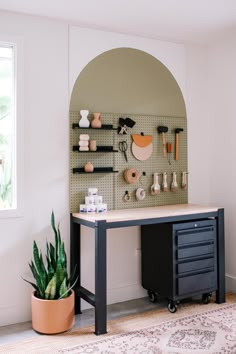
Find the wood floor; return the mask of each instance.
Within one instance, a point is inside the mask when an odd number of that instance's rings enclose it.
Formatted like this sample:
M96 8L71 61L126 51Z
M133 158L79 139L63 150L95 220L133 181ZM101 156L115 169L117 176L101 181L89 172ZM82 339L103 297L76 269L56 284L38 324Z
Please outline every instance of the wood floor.
M115 319L129 315L140 313L159 307L165 306L165 304L153 303L149 301L149 298L142 298L124 302L108 305L107 309L108 313L108 320ZM31 326L31 322L26 322L17 324L0 327L0 345L6 344L20 340L31 338L33 336L40 336L32 330ZM75 316L75 324L74 328L78 328L88 326L94 324L94 309L83 310L83 313Z
M148 297L118 303L107 306L107 316L108 320L112 320L127 316L133 315L159 308L162 308L167 306L167 302L165 301L158 303L159 302L152 303ZM0 346L5 344L9 344L18 341L31 338L35 336L41 336L31 329L31 322L26 322L17 324L0 327ZM92 325L94 325L94 309L83 310L83 313L75 316L75 324L74 329L80 328ZM227 296L227 301L234 302L236 303L236 294L229 293ZM180 303L187 303L197 301L199 304L199 297L195 299L187 299ZM211 301L214 302L214 296ZM167 307L166 309L168 313Z

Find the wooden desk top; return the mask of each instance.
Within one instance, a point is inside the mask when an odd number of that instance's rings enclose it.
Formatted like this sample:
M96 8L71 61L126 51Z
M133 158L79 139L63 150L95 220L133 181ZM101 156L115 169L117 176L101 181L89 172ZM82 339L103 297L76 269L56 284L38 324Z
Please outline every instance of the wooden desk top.
M175 205L169 205L152 207L140 208L125 209L115 210L111 210L105 213L98 214L94 213L86 214L88 213L72 213L73 217L77 218L94 223L100 220L106 220L107 223L112 222L124 221L139 220L167 217L187 215L203 213L218 212L219 207L208 206L189 204L177 204Z

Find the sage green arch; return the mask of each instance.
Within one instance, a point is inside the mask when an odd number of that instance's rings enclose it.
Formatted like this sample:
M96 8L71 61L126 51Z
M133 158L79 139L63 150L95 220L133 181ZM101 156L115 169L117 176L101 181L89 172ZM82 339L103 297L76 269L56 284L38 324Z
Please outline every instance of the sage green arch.
M146 52L137 49L127 48L117 48L105 52L99 55L86 65L79 75L76 81L72 92L70 104L70 111L78 111L81 109L89 109L90 112L102 112L129 113L138 114L186 117L186 111L184 99L181 91L174 77L167 67L154 57Z

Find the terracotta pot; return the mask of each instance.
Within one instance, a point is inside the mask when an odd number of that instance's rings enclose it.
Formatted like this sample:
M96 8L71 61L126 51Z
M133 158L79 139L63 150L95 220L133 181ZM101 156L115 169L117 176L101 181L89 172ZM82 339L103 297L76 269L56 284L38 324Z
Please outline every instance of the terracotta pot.
M93 172L94 171L94 167L92 163L91 162L87 162L84 166L84 171L87 172Z
M101 114L99 113L93 113L94 117L91 123L91 126L94 128L101 128L102 125L101 120Z
M96 141L97 140L90 140L89 143L89 150L92 151L96 151L97 150Z
M36 331L43 334L55 334L64 332L70 329L74 324L74 292L72 289L71 295L66 298L55 300L48 300L40 299L34 296L35 291L32 294L31 300L32 312L32 328Z

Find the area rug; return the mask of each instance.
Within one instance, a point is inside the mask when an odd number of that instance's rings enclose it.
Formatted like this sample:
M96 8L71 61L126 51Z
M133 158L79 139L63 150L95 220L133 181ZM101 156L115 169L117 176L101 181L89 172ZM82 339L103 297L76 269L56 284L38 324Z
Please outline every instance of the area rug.
M118 319L108 321L108 333L100 336L94 335L94 325L80 328L74 328L70 331L63 334L50 336L46 335L40 335L32 331L32 337L27 339L3 345L0 345L0 353L9 354L9 353L22 354L40 354L44 353L53 354L65 353L66 354L91 354L95 353L106 354L217 354L236 354L236 299L234 294L233 298L228 296L227 303L221 304L217 304L212 301L207 305L202 305L200 301L180 304L176 313L172 314L163 306L153 310L126 316Z
M189 316L175 320L167 321L157 325L123 334L109 337L89 344L80 345L58 351L58 353L79 354L91 353L128 354L145 354L149 353L158 354L190 354L194 353L211 354L236 354L236 305L229 305L222 308L200 314Z

